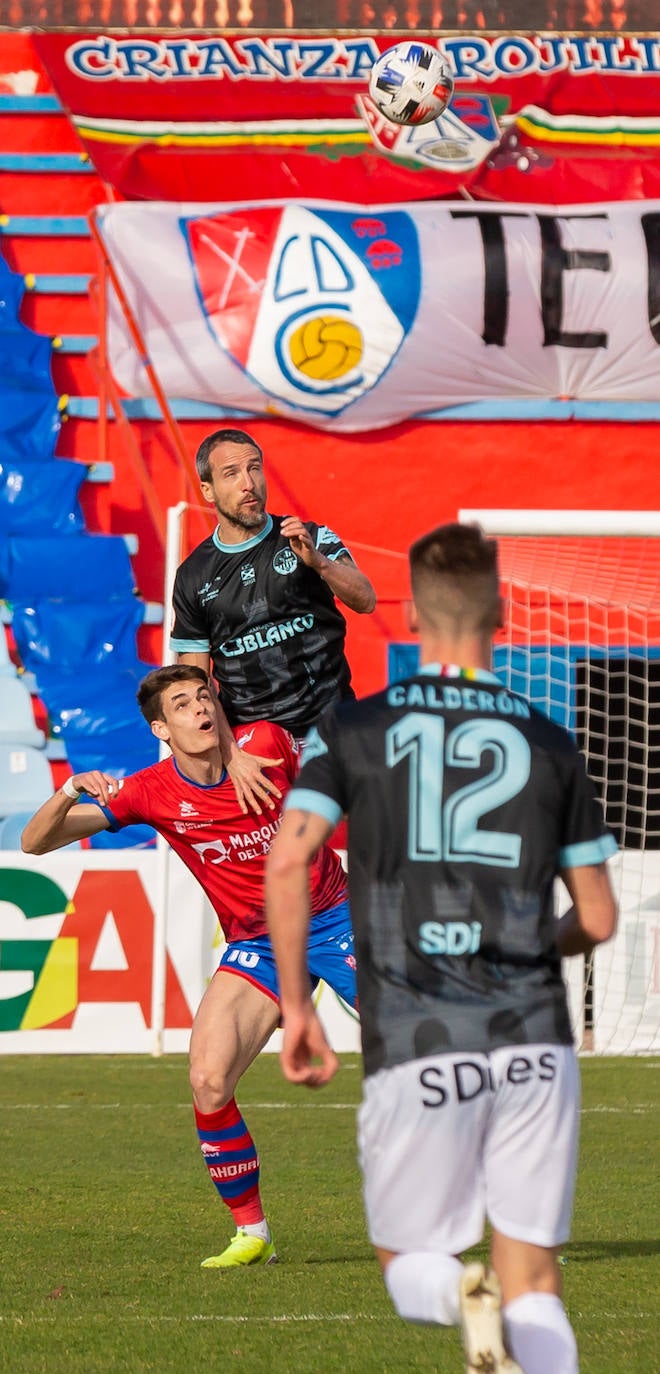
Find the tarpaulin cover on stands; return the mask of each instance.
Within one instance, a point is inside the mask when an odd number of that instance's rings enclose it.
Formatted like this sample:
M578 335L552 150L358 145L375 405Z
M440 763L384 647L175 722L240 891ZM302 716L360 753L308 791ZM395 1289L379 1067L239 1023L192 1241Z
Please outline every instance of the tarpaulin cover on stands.
M17 535L34 535L35 530L48 529L51 534L67 534L79 532L85 527L78 497L79 488L88 471L82 463L62 459L43 461L5 462L0 457L0 536Z
M114 596L130 597L135 590L132 566L125 541L121 536L81 533L66 535L66 545L58 535L37 535L8 538L0 556L0 596L11 600L28 601L46 596L77 601L86 597L94 600L96 605Z
M133 666L136 660L136 634L144 615L144 603L135 596L115 598L63 601L46 598L26 603L14 600L12 626L23 664L39 680L49 668L64 674L77 672L84 663L86 671L102 667L109 673Z
M20 322L19 313L25 289L24 277L10 270L0 252L0 461L4 463L31 458L44 459L52 457L60 428L61 418L50 368L52 345L50 338L40 336Z
M221 206L119 203L100 210L102 233L167 394L222 404L252 413L284 416L336 431L368 431L451 406L491 398L573 398L585 401L657 400L660 327L660 202L565 207L467 204L460 202L376 207L301 204ZM150 387L117 306L111 312L108 355L117 380L132 395L150 395Z

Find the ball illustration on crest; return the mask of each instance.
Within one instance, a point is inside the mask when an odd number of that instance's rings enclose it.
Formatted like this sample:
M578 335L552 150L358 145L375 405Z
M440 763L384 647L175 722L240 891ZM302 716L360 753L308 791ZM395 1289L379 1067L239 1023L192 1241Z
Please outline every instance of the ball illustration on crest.
M363 352L363 339L361 331L355 323L341 316L318 316L305 320L293 333L289 341L289 349L291 360L296 369L306 377L318 381L332 381L341 379L360 362Z
M447 61L437 49L427 44L414 41L405 41L386 49L375 61L369 77L369 94L380 112L391 122L400 125L422 125L437 119L447 107L453 93L454 83Z

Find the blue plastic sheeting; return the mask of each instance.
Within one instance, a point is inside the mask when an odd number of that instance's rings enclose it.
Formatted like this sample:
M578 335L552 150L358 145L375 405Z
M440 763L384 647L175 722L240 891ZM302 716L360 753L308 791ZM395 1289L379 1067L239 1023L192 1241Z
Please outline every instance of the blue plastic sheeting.
M3 461L27 457L52 458L61 423L61 416L50 369L52 352L51 338L39 335L20 322L19 313L25 287L23 277L11 271L0 254L0 457Z
M47 391L52 397L55 393L51 370L52 356L52 343L50 337L38 334L24 326L19 326L10 329L0 328L0 403L5 403L7 394L15 389L13 383L19 382L21 389Z
M101 733L73 738L66 730L67 754L70 765L74 773L99 770L117 779L123 778L155 763L159 755L158 742L151 734L146 723L139 719L129 734L126 727ZM90 840L94 848L107 848L146 847L155 843L155 833L150 826L129 826L115 834L106 831Z
M25 289L24 278L12 271L0 254L0 330L15 327L18 322L20 308Z
M83 514L78 499L79 488L87 475L87 468L82 464L64 458L45 461L3 462L0 458L0 537L11 535L33 535L36 530L47 528L50 532L65 535L79 532L85 529Z
M73 772L78 773L98 769L118 779L126 777L148 767L158 760L158 743L145 724L134 723L130 738L125 727L86 733L65 729L68 761Z
M134 774L148 767L158 760L157 742L146 733L141 749L128 750L125 731L117 731L95 736L81 737L76 740L67 741L68 761L74 774L95 770L99 770L115 778L120 779Z
M135 660L116 673L105 664L81 666L69 672L62 672L58 662L50 668L43 667L40 671L40 690L51 714L55 713L80 734L94 728L103 732L120 727L130 729L130 745L134 746L136 729L148 739L151 734L149 726L144 722L137 704L136 695L141 680L154 666Z
M77 533L65 537L11 537L0 546L0 596L10 601L33 602L45 597L77 601L87 598L98 606L109 598L130 596L135 590L132 566L125 541L121 536L97 535Z
M115 674L111 658L106 663L91 666L85 671L62 672L60 664L39 666L39 691L49 715L53 736L64 740L68 762L74 774L97 769L119 780L156 762L159 756L158 742L141 716L136 700L138 684L153 665L135 661ZM95 848L145 847L154 844L155 834L149 826L134 826L112 835L104 835L92 841Z
M73 766L72 749L82 750L93 737L112 736L111 744L123 776L136 766L132 760L125 759L123 755L136 755L150 763L157 754L154 737L141 715L135 698L139 683L152 666L137 661L133 665L114 673L104 666L65 673L56 668L41 668L39 674L39 690L50 717L53 733L65 739L69 760ZM117 753L118 744L124 752Z
M12 628L22 663L27 670L34 673L41 691L42 674L50 668L58 675L104 667L108 684L116 671L134 666L137 658L136 634L144 616L144 603L132 595L103 602L65 602L46 599L29 604L13 602Z
M9 386L3 386L0 380L0 458L4 461L31 459L44 460L53 457L61 425L61 417L56 396L19 388L9 380Z

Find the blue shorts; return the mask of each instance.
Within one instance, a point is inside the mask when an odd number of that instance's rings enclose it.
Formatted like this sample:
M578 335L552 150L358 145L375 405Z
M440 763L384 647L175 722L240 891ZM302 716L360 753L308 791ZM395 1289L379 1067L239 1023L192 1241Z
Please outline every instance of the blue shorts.
M353 1009L357 1006L355 971L354 943L348 900L314 916L311 921L308 945L308 966L314 989L321 979ZM254 939L231 942L223 951L218 968L242 976L276 1002L279 996L274 954L269 936L265 935Z

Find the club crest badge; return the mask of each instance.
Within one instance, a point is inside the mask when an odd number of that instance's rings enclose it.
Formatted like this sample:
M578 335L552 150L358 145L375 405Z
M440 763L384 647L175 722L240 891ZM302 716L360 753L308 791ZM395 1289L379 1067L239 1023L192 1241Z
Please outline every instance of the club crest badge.
M331 208L314 209L292 204L278 207L248 207L180 221L192 261L198 295L208 327L217 343L272 400L303 411L337 416L376 385L393 362L414 322L420 298L421 269L417 232L409 213L395 209L371 215Z

